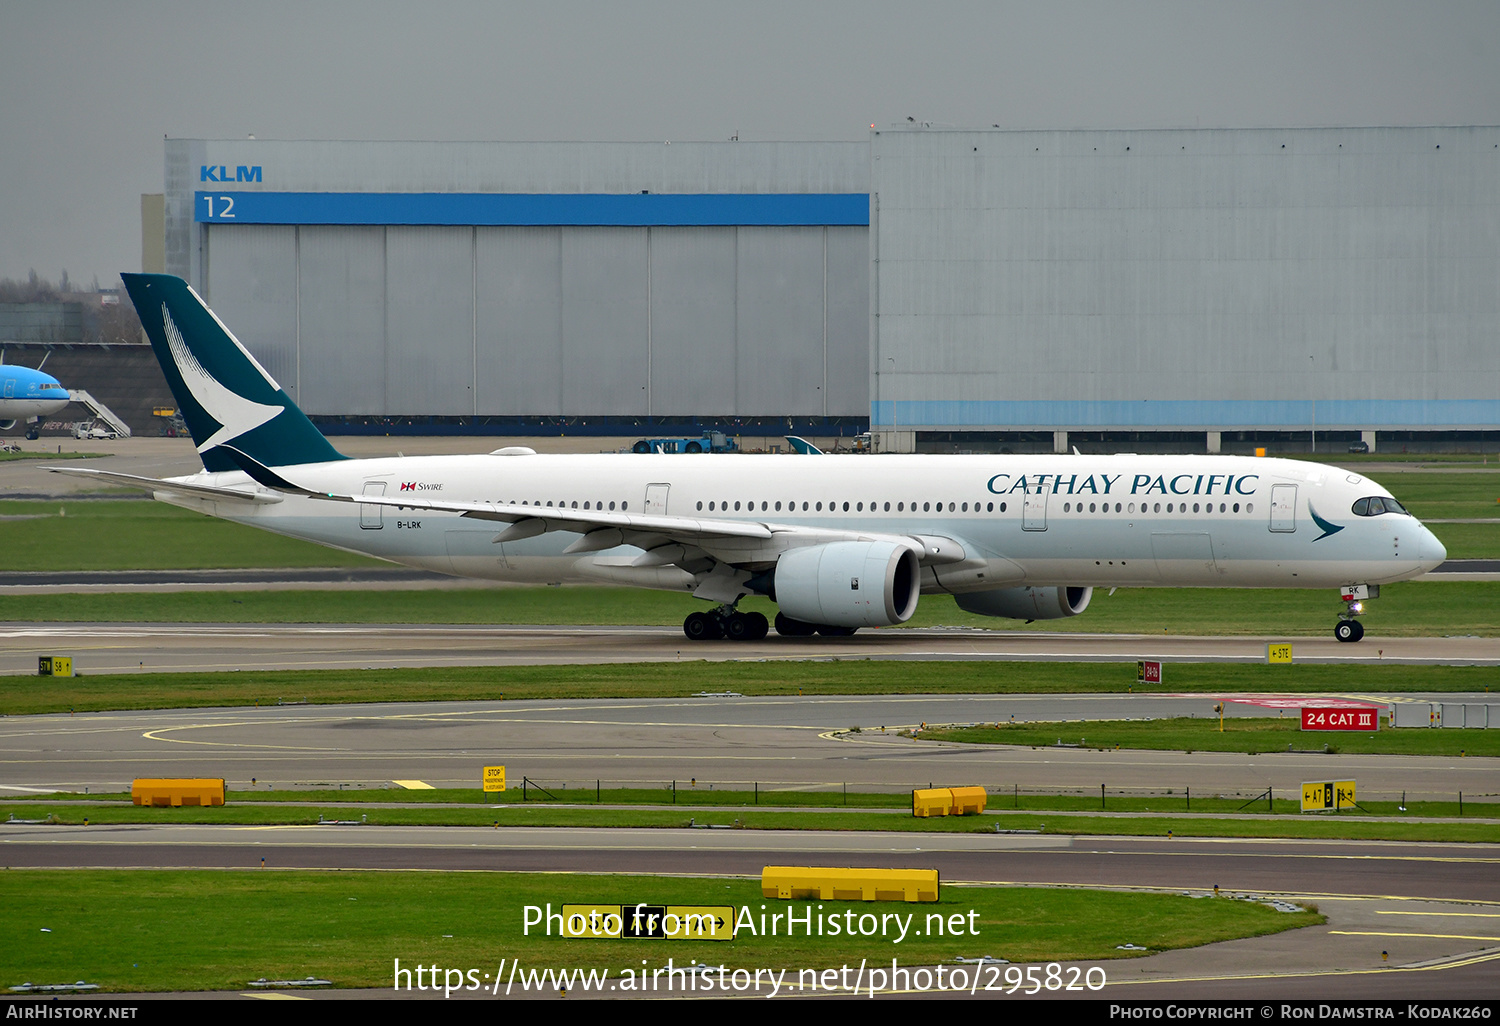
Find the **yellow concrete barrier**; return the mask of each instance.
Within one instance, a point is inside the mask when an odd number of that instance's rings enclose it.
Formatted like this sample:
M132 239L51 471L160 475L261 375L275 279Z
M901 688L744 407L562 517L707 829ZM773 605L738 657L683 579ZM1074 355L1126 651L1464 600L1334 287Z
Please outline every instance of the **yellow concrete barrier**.
M982 813L986 807L987 797L985 789L981 787L960 787L951 789L952 800L951 815L968 815Z
M133 781L131 795L136 806L223 806L225 798L224 779L205 778L201 779L139 778Z
M937 902L939 893L938 871L934 869L877 869L767 866L763 868L762 891L764 897L791 900L802 898L815 898L819 900L837 900Z
M957 816L983 813L988 796L982 787L961 787L936 789L917 789L913 791L913 816L923 818L952 815Z
M951 790L943 787L943 789L913 789L913 816L924 818L949 815L953 804Z

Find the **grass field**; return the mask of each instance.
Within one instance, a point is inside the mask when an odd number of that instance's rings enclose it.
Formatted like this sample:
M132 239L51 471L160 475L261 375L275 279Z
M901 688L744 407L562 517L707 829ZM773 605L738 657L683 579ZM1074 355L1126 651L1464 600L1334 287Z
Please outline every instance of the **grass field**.
M108 991L244 990L251 980L322 977L341 987L392 987L396 962L473 970L485 989L517 959L521 970L598 968L621 974L698 961L730 968L785 968L794 982L800 969L838 968L851 963L922 965L983 954L1020 963L1113 959L1314 925L1324 919L1314 911L1283 913L1253 901L1099 891L944 887L940 903L776 902L762 898L758 880L484 873L13 871L0 874L0 901L9 911L0 923L0 963L15 982L87 980ZM731 942L566 939L523 927L526 907L572 903L633 905L642 901L654 904L729 906L741 925ZM836 914L841 927L865 914L910 916L906 938L897 944L900 921L887 920L887 936L785 936L785 919L774 938L760 932L762 904L770 914L821 905L825 923ZM962 922L962 937L948 932Z
M935 727L915 732L923 740L1043 747L1061 744L1097 750L1128 749L1236 752L1248 754L1325 749L1336 754L1387 754L1456 757L1500 757L1500 731L1477 729L1386 729L1370 734L1348 731L1303 731L1295 714L1285 718L1233 717L1224 719L1222 732L1216 718L1181 718L1151 721L1111 721Z
M604 587L504 587L498 588L410 591L359 589L344 591L264 591L86 594L0 595L0 622L77 621L175 622L600 624L679 626L687 614L705 605L685 594ZM959 626L999 631L1173 635L1250 635L1280 637L1328 637L1343 606L1335 590L1120 589L1114 595L1097 588L1088 609L1080 616L1036 623L980 616L959 610L951 596L926 595L905 627ZM1487 582L1421 582L1385 586L1361 618L1368 632L1360 650L1378 649L1381 636L1500 635L1500 585ZM739 608L773 614L776 607L762 598L746 598ZM849 643L850 655L860 656L857 638ZM789 642L786 654L796 655L795 642Z
M29 460L68 460L97 458L107 454L100 453L65 452L24 451L20 452L0 452L0 462L9 462Z
M0 501L0 516L34 517L0 524L9 571L163 569L207 569L261 567L339 567L389 564L257 530L157 502L141 499L60 501Z
M284 817L310 815L347 819L374 808L475 807L494 813L502 806L537 810L567 806L674 808L691 818L696 810L723 811L827 810L841 812L878 812L886 817L871 822L888 822L889 814L910 814L912 802L907 790L872 792L846 789L808 790L804 787L740 789L683 780L674 792L668 781L656 787L597 786L595 781L532 779L528 789L512 779L509 790L487 794L477 787L418 789L363 787L282 790L251 788L226 790L228 805L211 810L177 809L169 815L231 815L265 807ZM1196 815L1280 815L1301 813L1295 796L1277 798L1270 809L1261 798L1249 803L1243 795L1217 795L1180 788L1144 792L1110 788L1104 809L1111 812L1190 812ZM89 808L132 810L130 793L61 792L45 795L0 795L0 811L19 816L22 807L62 817L70 824L92 815ZM1002 786L989 795L990 812L1092 812L1101 810L1100 794L1095 789L1065 793L1013 790ZM1455 801L1412 801L1361 801L1359 810L1339 814L1357 818L1361 815L1416 818L1475 817L1500 818L1500 803L1467 801L1462 811ZM148 816L162 810L135 809Z
M657 792L658 802L651 806L595 805L593 788L560 789L553 783L555 800L543 800L537 787L531 787L532 802L520 803L515 796L494 805L424 803L415 807L342 801L262 802L262 793L231 792L224 807L138 808L125 799L108 802L7 800L0 802L0 815L29 822L42 838L51 826L111 827L125 824L249 826L301 828L313 826L357 845L363 826L519 827L861 831L958 834L1002 830L1063 835L1237 837L1491 843L1500 842L1500 802L1465 800L1413 802L1402 811L1397 801L1361 802L1359 809L1332 815L1302 815L1297 801L1284 797L1269 802L1262 796L1226 797L1188 794L1124 795L1118 792L1088 795L1013 794L1000 787L990 795L991 809L979 816L920 818L911 816L909 794L849 796L854 799L895 801L895 809L752 806L749 793L720 792L716 803L669 805L670 793Z
M860 657L856 648L853 659L833 661L748 661L392 669L102 675L46 679L17 675L0 677L0 714L17 715L53 712L239 706L304 700L314 704L408 701L490 701L500 699L687 697L706 689L754 695L834 694L1046 694L1137 691L1135 663L876 661ZM1481 693L1496 685L1495 669L1486 666L1312 665L1173 663L1166 665L1163 692L1298 692L1370 695L1416 691Z
M1471 471L1461 472L1409 472L1376 470L1369 476L1386 487L1419 519L1442 518L1500 518L1500 460L1496 460L1490 472ZM1450 525L1437 525L1440 529Z

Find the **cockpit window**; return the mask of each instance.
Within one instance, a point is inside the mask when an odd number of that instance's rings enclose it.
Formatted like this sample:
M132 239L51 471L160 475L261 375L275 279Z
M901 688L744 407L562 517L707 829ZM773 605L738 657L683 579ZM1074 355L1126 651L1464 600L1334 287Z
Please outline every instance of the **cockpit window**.
M1410 515L1408 511L1394 498L1387 496L1374 496L1359 499L1354 502L1351 508L1353 513L1360 516L1375 516L1387 513Z

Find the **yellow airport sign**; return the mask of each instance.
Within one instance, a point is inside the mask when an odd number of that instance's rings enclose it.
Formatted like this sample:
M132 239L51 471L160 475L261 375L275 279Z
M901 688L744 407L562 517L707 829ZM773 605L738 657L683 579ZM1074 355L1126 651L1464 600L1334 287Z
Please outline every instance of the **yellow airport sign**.
M39 656L38 661L38 676L74 677L71 657L63 656Z
M1341 781L1303 782L1302 787L1301 812L1319 811L1333 811L1356 807L1356 783L1352 780Z
M485 766L483 770L483 792L503 792L506 788L505 766Z
M1270 664L1289 663L1293 662L1293 646L1289 643L1273 643L1268 646L1267 662Z

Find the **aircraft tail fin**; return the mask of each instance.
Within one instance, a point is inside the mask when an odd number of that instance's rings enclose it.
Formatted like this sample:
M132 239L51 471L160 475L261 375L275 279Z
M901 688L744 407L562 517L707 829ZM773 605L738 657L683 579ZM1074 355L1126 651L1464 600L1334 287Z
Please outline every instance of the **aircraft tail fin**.
M213 472L243 469L235 454L243 454L261 466L274 467L341 460L345 458L338 453L274 380L182 279L166 274L125 274L121 275L206 469Z

